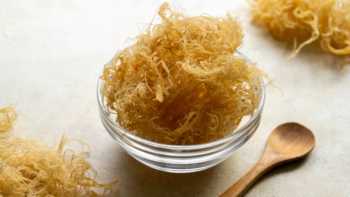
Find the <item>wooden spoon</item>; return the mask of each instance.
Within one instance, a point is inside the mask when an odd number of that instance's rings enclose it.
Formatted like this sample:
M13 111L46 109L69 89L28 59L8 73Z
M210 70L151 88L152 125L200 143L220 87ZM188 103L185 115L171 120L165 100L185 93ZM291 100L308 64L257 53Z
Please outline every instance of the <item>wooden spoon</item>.
M310 153L315 145L315 138L313 134L310 130L303 126L297 123L285 123L275 128L269 137L263 154L259 160L251 170L249 171L235 183L224 192L220 197L235 197L243 195L247 190L255 181L269 170L278 165L286 162L301 158L305 156Z

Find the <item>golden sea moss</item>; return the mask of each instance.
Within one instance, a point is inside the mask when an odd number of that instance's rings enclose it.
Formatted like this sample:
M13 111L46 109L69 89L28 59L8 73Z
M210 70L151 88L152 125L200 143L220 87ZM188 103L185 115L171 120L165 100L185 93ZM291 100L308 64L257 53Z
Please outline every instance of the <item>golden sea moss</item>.
M109 184L100 184L94 178L94 171L86 159L85 153L79 153L77 154L72 151L65 150L66 139L62 138L57 148L53 149L46 146L37 141L5 136L0 139L0 196L23 197L49 197L47 196L64 197L95 196L103 196L106 192L111 190L113 183ZM12 126L15 119L15 111L12 107L0 108L0 125L1 131L8 131Z
M66 197L89 196L101 196L94 189L106 190L110 190L112 184L100 184L87 174L92 171L90 164L86 160L84 154L79 154L69 153L64 151L65 139L62 140L57 149L50 148L36 141L10 137L6 138L0 139L0 196L6 196L21 197L30 196L45 197L49 196Z
M350 55L350 0L344 0L342 1L338 1L336 5L334 6L330 15L328 24L329 26L326 33L322 35L321 45L323 49L337 55Z
M109 108L117 112L117 121L125 128L139 136L162 143L175 144L196 144L211 141L222 137L238 126L242 117L252 114L256 108L259 100L260 72L256 67L233 55L242 40L242 34L241 27L234 18L228 15L222 18L206 16L199 16L189 17L170 9L168 4L163 4L158 12L162 22L153 26L138 37L134 44L118 53L113 59L111 63L106 65L102 76L103 84L103 94Z
M14 121L15 121L16 117L16 114L15 110L11 107L2 107L4 108L0 108L0 133L3 132L7 131L11 129Z
M289 42L293 42L297 45L293 55L298 53L303 47L314 42L320 42L321 47L325 50L337 55L349 55L350 53L349 45L350 39L350 28L349 10L350 12L349 0L342 0L337 2L336 0L255 0L252 4L252 19L254 23L265 28L277 39Z
M320 27L319 24L323 24L328 22L328 15L335 0L255 0L252 5L252 14L253 22L266 28L276 39L292 42L296 42L298 46L295 51L295 55L304 46L313 42L318 39L325 27Z

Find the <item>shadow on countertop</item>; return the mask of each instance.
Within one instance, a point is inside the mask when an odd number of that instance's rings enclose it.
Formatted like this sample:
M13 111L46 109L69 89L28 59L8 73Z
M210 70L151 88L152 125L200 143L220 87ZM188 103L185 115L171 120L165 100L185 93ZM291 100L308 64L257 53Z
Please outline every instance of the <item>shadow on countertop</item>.
M119 150L118 157L116 157L115 165L118 165L118 170L117 174L118 182L118 189L117 194L111 195L112 196L116 195L122 197L126 196L129 197L180 197L209 197L214 196L221 192L222 188L219 187L221 178L219 177L225 176L222 169L225 165L219 165L204 171L186 174L178 174L162 172L148 167L142 164L123 151Z

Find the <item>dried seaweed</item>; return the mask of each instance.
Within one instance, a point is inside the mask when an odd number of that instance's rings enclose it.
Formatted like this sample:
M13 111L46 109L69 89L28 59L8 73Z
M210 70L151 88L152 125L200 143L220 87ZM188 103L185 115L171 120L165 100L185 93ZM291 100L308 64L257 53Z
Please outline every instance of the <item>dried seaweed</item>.
M296 55L303 47L314 42L319 42L323 50L330 52L336 55L350 55L350 0L341 0L337 2L336 0L255 0L252 4L252 17L254 23L267 29L276 39L289 42L294 42L296 46L292 56Z
M173 10L165 3L159 8L160 23L153 25L136 39L134 44L124 49L115 56L110 64L106 64L102 77L104 82L103 93L108 107L118 113L117 121L129 131L144 138L162 143L173 144L196 144L208 142L222 137L231 132L237 127L243 117L252 114L258 105L261 72L253 65L240 58L233 55L242 42L243 35L239 24L230 14L223 18L206 16L186 16Z
M54 196L59 197L97 196L102 196L112 189L114 182L106 184L102 184L97 182L94 177L96 173L86 159L86 153L75 153L74 151L66 149L67 139L63 137L55 150L37 141L8 136L0 138L0 196L23 197L31 196L42 197ZM7 130L12 127L15 112L13 108L4 108L0 111L5 114L6 124L0 124L6 126L0 127Z
M42 144L37 141L12 137L0 140L0 194L6 196L63 196L67 197L84 196L100 196L94 189L111 190L111 184L101 184L86 174L92 170L90 165L86 160L84 154L77 154L65 155L64 148L65 139L62 139L58 148L54 149L48 147Z
M321 43L321 47L325 50L337 55L350 55L350 0L344 0L342 1L338 1L336 5L334 5L329 17L327 32L322 35Z
M0 133L3 132L5 132L11 129L14 121L15 121L16 117L16 113L14 109L15 108L9 107L2 107L4 108L0 108Z

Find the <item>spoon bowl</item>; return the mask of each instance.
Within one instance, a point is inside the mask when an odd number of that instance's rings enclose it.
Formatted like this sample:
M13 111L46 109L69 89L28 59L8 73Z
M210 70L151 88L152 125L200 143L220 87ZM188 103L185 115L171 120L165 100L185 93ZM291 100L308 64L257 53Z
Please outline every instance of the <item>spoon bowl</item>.
M275 154L278 154L286 159L293 159L305 156L307 154L314 148L315 142L315 138L312 132L307 128L300 124L291 122L292 123L287 123L280 125L274 129L268 139L267 147L270 151L274 151Z

